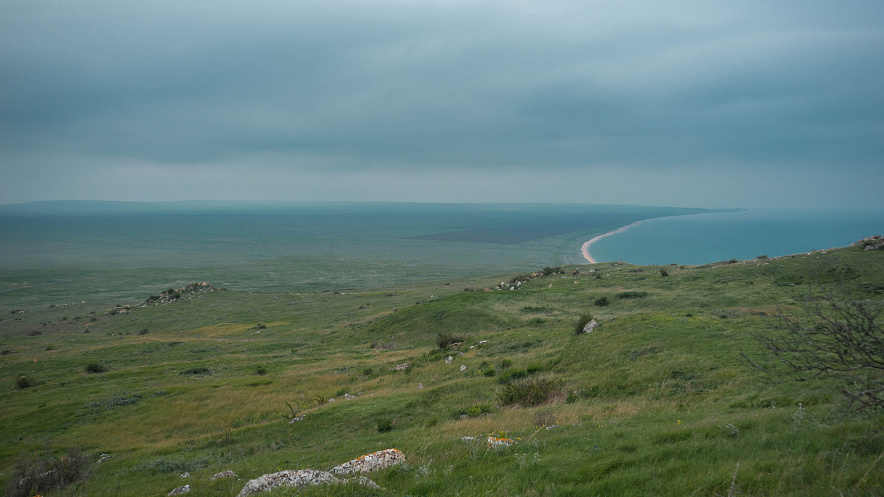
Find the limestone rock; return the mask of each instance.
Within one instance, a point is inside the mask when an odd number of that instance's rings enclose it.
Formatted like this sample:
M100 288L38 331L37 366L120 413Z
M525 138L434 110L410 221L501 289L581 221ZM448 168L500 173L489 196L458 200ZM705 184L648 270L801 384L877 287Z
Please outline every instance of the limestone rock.
M169 492L167 495L180 495L188 493L190 490L190 485L183 485L185 486L178 487Z
M592 319L585 325L582 331L584 333L590 333L594 331L598 326L598 324L596 320Z
M507 438L503 438L489 437L487 440L487 449L494 449L511 446L516 443L515 441Z
M337 475L345 475L359 473L366 473L376 471L406 462L403 453L397 449L393 448L380 451L365 455L332 468L330 472Z
M370 479L364 476L357 476L357 477L347 480L346 479L346 483L351 484L357 484L373 489L381 489L380 486Z
M411 366L410 363L404 363L399 365L398 365L391 369L392 370L399 371L403 371L407 369Z
M236 473L231 470L226 470L221 472L217 473L211 477L210 476L210 480L214 480L222 478L235 477L239 476Z
M244 497L277 488L284 487L294 487L301 488L313 485L339 483L342 481L328 472L308 469L303 470L286 470L275 473L262 475L261 477L251 480L245 485L237 497Z

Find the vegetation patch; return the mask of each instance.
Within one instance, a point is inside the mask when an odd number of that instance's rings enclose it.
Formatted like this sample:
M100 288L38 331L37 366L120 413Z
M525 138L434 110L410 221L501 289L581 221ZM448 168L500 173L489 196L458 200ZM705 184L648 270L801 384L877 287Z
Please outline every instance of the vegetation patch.
M9 481L5 493L8 497L29 497L65 488L75 483L83 482L89 475L92 463L89 457L79 450L70 449L65 456L58 457L48 453L41 456L33 455L21 458L15 464L12 477Z
M211 373L210 369L206 367L194 367L183 370L178 374L185 375L210 375Z
M551 378L528 378L511 382L505 385L498 394L498 399L502 405L511 405L516 404L526 407L542 405L548 403L561 393L562 389L562 383L560 380Z

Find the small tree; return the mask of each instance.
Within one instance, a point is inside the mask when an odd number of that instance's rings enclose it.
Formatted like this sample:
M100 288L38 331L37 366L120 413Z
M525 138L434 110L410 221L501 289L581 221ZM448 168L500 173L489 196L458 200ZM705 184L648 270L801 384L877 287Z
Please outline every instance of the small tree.
M776 379L802 381L814 378L831 378L842 384L840 389L851 405L863 409L875 409L884 407L884 330L879 319L884 309L881 301L861 300L842 289L836 293L824 291L806 297L800 305L797 315L787 314L780 305L775 318L773 335L757 333L753 335L765 350L764 359L758 362L743 354L751 364Z

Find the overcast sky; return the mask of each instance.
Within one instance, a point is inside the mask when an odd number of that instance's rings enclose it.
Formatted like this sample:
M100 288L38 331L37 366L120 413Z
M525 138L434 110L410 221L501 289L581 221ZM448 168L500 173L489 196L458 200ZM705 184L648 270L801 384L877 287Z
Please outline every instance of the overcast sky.
M0 204L59 199L155 200L336 200L577 202L712 207L884 207L884 1L566 1L340 1L2 0L0 14Z

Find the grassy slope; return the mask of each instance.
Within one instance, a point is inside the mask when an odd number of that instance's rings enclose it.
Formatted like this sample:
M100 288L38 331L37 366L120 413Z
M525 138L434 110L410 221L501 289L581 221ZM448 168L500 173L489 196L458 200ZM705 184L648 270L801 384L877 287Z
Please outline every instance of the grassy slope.
M88 495L159 495L188 482L194 495L235 495L247 479L280 469L327 468L374 450L396 446L406 454L408 465L372 477L396 495L727 495L733 479L742 495L867 495L884 486L883 437L865 438L883 419L841 417L835 386L821 382L768 386L740 359L740 350L757 351L747 332L765 329L777 302L788 306L811 282L845 278L873 299L884 293L884 253L849 248L758 262L665 268L670 276L660 277L660 268L610 264L582 267L581 277L544 276L513 291L463 292L463 287L489 287L509 276L415 285L382 291L266 294L220 291L115 316L77 304L3 315L0 364L0 480L9 480L15 460L27 452L70 447L116 456L98 466L84 490ZM531 368L565 386L553 403L533 408L504 407L498 401L500 374ZM573 327L581 312L592 312L603 325L591 335L574 336ZM512 449L485 451L482 437L502 433L522 441ZM465 334L464 345L443 353L434 350L438 333ZM302 495L345 495L365 493L363 489L327 488L308 491ZM477 405L491 406L491 413L460 419L462 411ZM209 482L209 475L231 468L242 478ZM38 385L20 390L13 385L20 373L34 378ZM94 361L107 365L108 373L86 374L83 366ZM293 424L287 403L299 408L305 419ZM648 292L635 300L615 297L623 291ZM181 374L200 366L210 369L208 375ZM393 423L393 431L378 433L377 424ZM612 303L598 308L592 303L604 295ZM406 371L390 370L405 361L413 365ZM176 476L185 470L193 475L186 481ZM460 441L464 435L479 438L472 443ZM496 376L482 374L493 366Z

